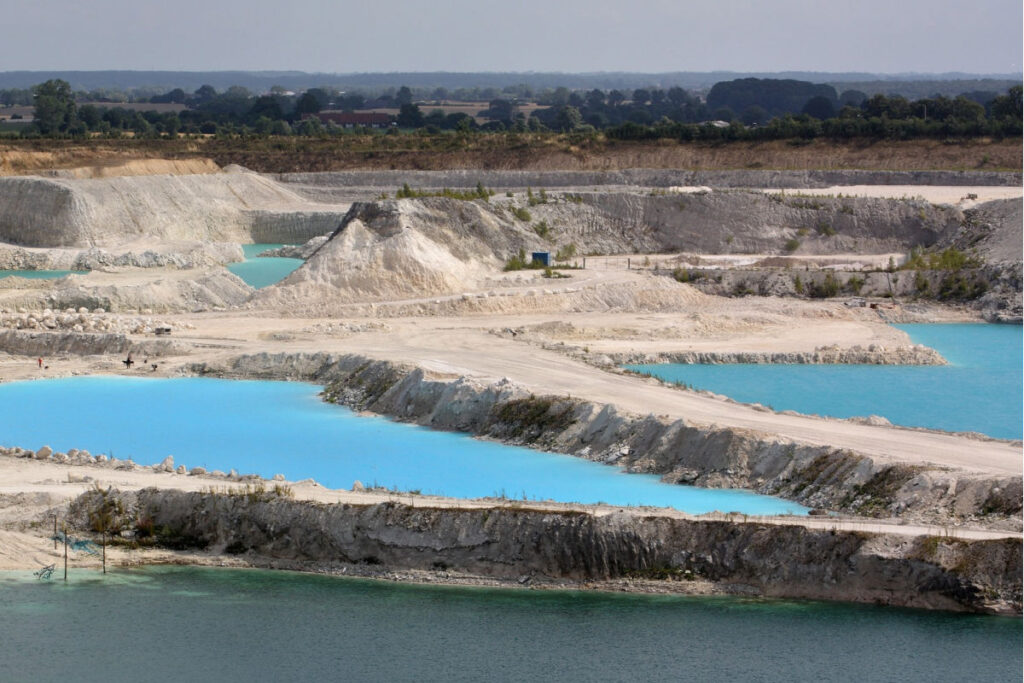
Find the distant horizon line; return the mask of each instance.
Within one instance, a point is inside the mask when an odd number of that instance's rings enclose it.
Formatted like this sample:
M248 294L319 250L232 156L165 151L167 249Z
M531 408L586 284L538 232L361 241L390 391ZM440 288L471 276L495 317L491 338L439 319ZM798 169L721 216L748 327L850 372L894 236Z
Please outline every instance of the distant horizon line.
M659 75L686 74L808 74L902 78L927 76L948 79L952 77L993 78L1007 79L1024 78L1024 72L908 71L891 72L871 71L838 71L802 69L756 70L723 69L701 70L674 70L660 71L626 70L571 71L555 70L546 71L532 70L473 70L469 71L445 70L336 71L328 71L293 69L253 69L221 68L211 69L171 68L147 69L103 68L79 69L46 68L42 69L10 69L0 70L0 74L35 73L102 73L106 72L129 73L181 73L200 74L205 73L288 74L342 76L393 75L428 75L441 74L464 75L512 74L521 75L572 75L589 76L612 75Z

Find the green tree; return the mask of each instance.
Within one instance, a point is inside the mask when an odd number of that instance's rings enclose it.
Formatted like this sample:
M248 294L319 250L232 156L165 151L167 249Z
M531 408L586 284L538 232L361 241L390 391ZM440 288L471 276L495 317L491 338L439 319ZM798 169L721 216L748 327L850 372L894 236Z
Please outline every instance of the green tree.
M1010 88L1006 94L995 98L990 105L993 115L1000 118L1006 117L1020 119L1024 110L1022 94L1024 94L1024 89L1020 86L1015 86Z
M575 107L566 105L560 108L557 113L556 122L560 130L567 132L574 130L583 123L581 112Z
M263 117L273 120L283 119L284 114L280 105L276 97L271 96L260 96L253 104L247 115L248 122L254 122Z
M488 119L498 121L511 122L516 112L516 106L514 102L506 99L499 98L491 101L485 115Z
M424 125L424 117L419 107L410 103L406 103L401 105L397 119L397 123L399 127L410 128L418 128Z
M809 99L802 109L802 113L809 115L820 120L825 120L835 116L835 109L830 99L824 96L819 95Z
M308 91L297 99L295 110L297 117L301 119L304 114L314 114L318 112L322 109L319 99Z
M75 121L76 109L71 88L67 82L59 79L51 79L42 84L36 86L34 93L34 120L36 126L42 134L49 135L61 132L66 132Z

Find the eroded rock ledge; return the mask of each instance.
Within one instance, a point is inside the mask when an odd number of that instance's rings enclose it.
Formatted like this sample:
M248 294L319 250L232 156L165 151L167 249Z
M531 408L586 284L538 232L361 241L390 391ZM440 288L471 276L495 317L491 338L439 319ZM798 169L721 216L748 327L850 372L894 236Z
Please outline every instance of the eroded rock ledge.
M857 364L880 365L946 365L946 361L936 350L920 345L905 346L889 348L872 345L866 348L856 346L848 348L830 347L821 347L809 352L676 352L653 354L619 354L608 357L616 364L642 364L665 363L692 364Z
M685 421L623 413L613 407L560 396L535 396L508 380L486 385L467 379L432 379L421 369L349 355L265 353L238 357L223 364L193 364L185 369L194 374L244 378L304 380L324 384L326 400L438 429L452 430L582 457L639 472L660 474L664 481L711 487L745 488L794 500L806 506L868 516L895 517L941 525L969 522L1004 529L1021 529L1022 485L1020 477L989 477L931 467L881 463L863 455L835 448L799 445L774 436L740 429L693 426Z
M672 582L709 581L721 592L783 597L853 601L935 609L1012 614L1021 613L1021 543L1014 539L971 541L933 537L908 537L749 523L682 520L625 513L604 516L523 508L462 509L416 508L394 503L370 505L321 504L252 493L188 493L172 490L145 489L138 492L117 494L127 515L145 521L157 544L176 549L200 549L249 557L256 564L333 571L356 565L380 574L397 570L467 573L523 584L559 581L589 582L631 578L661 581L670 591ZM99 492L88 492L71 504L72 514L84 524Z

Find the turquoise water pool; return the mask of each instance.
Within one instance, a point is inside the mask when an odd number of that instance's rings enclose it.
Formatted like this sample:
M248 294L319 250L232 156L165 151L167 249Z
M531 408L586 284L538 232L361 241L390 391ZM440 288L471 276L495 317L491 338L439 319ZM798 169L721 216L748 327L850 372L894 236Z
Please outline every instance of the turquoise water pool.
M72 274L86 274L90 271L74 270L0 270L0 278L12 277L13 276L31 279L57 279Z
M979 324L911 324L895 326L907 332L913 341L936 349L951 363L947 366L795 365L683 365L679 364L631 365L626 367L664 379L723 394L741 402L757 402L782 410L841 417L880 415L897 424L955 431L977 431L997 438L1022 439L1022 385L1022 326Z
M303 264L303 259L276 257L258 257L260 253L285 246L281 244L247 244L242 246L244 255L246 260L238 263L232 263L227 266L228 270L236 275L251 286L258 289L272 285L283 279Z
M758 681L766 683L798 681L916 682L1021 681L1021 622L1016 619L810 602L424 586L269 571L155 567L102 574L72 568L69 584L35 581L29 572L0 572L0 628L5 670L12 680L35 681L414 681Z
M0 443L37 449L45 444L62 451L73 447L153 465L171 453L178 464L272 476L280 472L292 481L311 477L331 488L350 488L354 481L401 490L459 497L505 496L509 498L628 505L668 506L693 513L717 511L751 514L805 513L807 509L786 500L734 490L706 489L661 483L655 475L625 474L619 469L574 457L518 448L373 417L357 416L350 410L321 402L316 387L302 383L220 380L207 378L149 379L119 377L81 377L0 384Z

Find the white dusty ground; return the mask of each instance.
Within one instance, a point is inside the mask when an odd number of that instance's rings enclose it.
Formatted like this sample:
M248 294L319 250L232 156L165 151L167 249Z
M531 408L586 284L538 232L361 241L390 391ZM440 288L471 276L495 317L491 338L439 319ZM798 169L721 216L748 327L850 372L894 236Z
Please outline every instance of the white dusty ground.
M847 185L824 188L790 189L767 189L763 192L774 194L783 193L795 196L805 195L820 196L867 197L901 199L919 198L935 204L953 204L961 208L970 208L978 204L998 199L1010 199L1024 197L1024 191L1021 187L979 186L938 186L916 185Z

